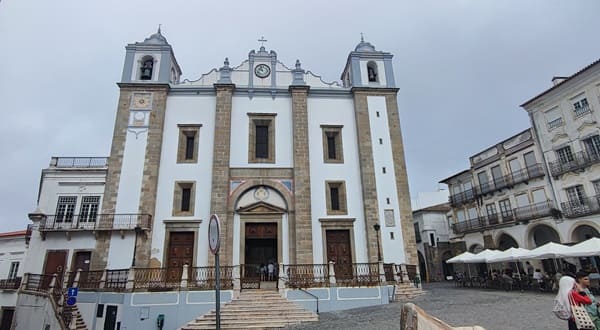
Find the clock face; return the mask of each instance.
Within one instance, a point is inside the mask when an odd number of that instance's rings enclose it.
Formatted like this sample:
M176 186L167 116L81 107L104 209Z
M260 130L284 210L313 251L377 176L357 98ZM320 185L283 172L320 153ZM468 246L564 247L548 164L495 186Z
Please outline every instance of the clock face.
M147 93L136 93L135 95L134 93L134 98L133 102L134 108L141 109L147 109L151 107L151 94Z
M265 64L260 64L255 67L255 73L257 77L261 78L265 78L269 76L271 71L269 66Z

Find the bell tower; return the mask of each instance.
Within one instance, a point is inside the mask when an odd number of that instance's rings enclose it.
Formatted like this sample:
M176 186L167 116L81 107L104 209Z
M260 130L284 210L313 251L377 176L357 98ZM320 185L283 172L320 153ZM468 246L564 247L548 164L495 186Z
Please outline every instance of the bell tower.
M379 51L361 35L361 41L349 55L341 77L345 88L350 88L354 99L355 117L357 132L364 212L364 223L367 241L367 251L369 262L404 263L417 265L416 245L412 221L412 215L397 100L398 89L395 84L391 53Z
M126 53L121 82L126 83L178 83L181 75L181 70L176 60L171 46L166 39L161 33L160 26L157 33L153 34L142 42L138 42L126 45Z

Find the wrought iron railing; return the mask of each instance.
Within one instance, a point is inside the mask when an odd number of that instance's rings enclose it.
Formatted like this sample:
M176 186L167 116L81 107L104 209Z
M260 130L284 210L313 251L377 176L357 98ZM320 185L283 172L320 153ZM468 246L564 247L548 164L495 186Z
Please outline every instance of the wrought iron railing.
M517 221L525 221L539 218L551 215L555 204L551 201L546 201L521 207L516 208L513 210L515 217Z
M477 196L476 191L474 188L472 188L459 193L453 194L449 197L451 205L454 206L458 206L470 201L474 200Z
M108 159L107 157L51 157L50 167L63 168L102 168L107 167Z
M577 118L593 111L589 105L581 107L575 108L574 109L574 113L576 118Z
M59 231L82 230L133 230L137 227L143 230L150 230L152 223L152 216L149 214L98 214L76 215L65 214L61 215L47 215L41 222L39 226L39 231Z
M395 282L395 278L394 273L395 273L394 264L384 264L384 270L386 282Z
M547 122L548 129L552 129L561 126L563 124L563 120L562 117L560 117L551 121Z
M0 280L0 289L9 290L16 290L20 287L21 283L21 277L15 277L17 278L5 279Z
M188 278L188 289L193 290L214 290L216 287L216 272L215 267L191 267L189 270L190 274ZM234 266L220 266L220 288L226 290L233 289L233 272Z
M570 201L561 203L561 207L563 211L563 215L568 218L579 217L592 214L600 213L600 195L597 195L593 197L583 197L578 200Z
M100 288L100 284L103 274L104 276L104 271L99 270L95 271L83 271L79 272L80 276L77 284L79 288L83 290L90 289L94 290Z
M336 284L346 286L372 286L380 284L379 269L379 263L353 263L351 264L335 264L334 267L336 274Z
M180 287L181 280L182 268L136 268L135 270L134 289L145 289L151 291L166 291L175 289Z
M573 153L570 159L565 160L561 161L550 162L549 165L552 176L557 177L562 174L572 171L576 171L597 163L600 163L600 153L594 152L581 151L579 152Z
M328 264L294 264L290 265L284 265L284 271L286 280L289 286L298 288L321 287L328 287L330 283L329 276L329 268Z
M27 290L41 292L48 292L51 283L54 275L36 274L27 274L27 280L24 287ZM61 282L62 276L57 276L56 282Z

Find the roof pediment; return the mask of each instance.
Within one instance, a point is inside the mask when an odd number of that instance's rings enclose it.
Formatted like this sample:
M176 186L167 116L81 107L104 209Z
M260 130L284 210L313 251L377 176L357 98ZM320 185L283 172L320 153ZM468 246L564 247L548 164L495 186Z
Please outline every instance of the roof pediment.
M280 214L285 213L286 210L280 207L269 204L262 201L258 201L260 202L255 203L242 207L238 208L236 211L241 214Z

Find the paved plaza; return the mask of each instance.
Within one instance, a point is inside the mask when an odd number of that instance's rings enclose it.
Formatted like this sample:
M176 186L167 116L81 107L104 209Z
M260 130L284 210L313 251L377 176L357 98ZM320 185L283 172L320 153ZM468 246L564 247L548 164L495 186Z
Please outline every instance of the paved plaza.
M413 302L422 308L428 313L443 320L453 326L468 325L479 325L488 330L525 329L532 330L552 330L567 329L567 322L558 319L552 313L554 294L530 292L521 293L517 291L510 292L470 288L455 288L452 283L425 284L424 289L428 293L417 298ZM337 312L321 313L319 322L289 328L294 330L305 329L359 329L363 330L372 329L399 329L400 310L402 305L398 303L393 303L388 305L356 309Z

